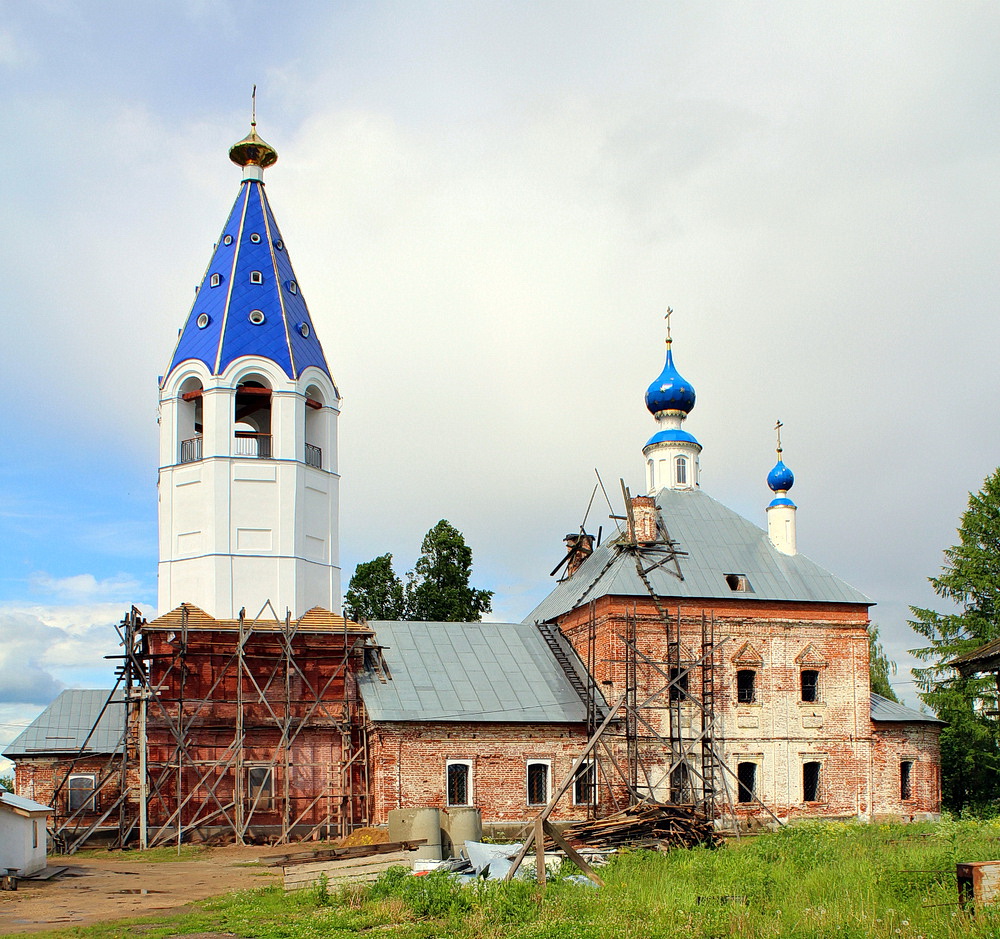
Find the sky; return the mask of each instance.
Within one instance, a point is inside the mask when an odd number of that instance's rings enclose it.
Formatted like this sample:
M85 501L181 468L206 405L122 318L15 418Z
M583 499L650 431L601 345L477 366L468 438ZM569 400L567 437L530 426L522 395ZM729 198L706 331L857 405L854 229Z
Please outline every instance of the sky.
M665 308L671 306L675 362L699 395L686 427L702 442L702 488L763 527L776 419L783 421L784 460L796 473L798 549L870 596L901 695L914 704L907 605L940 606L929 587L969 497L1000 461L996 428L1000 187L1000 5L982 2L579 2L510 0L318 2L0 0L0 111L3 115L0 400L6 434L0 469L0 747L64 687L111 687L116 623L133 603L151 615L156 601L157 385L241 180L226 151L248 131L251 86L256 83L258 131L279 153L267 191L340 392L341 552L345 586L356 563L391 551L401 573L413 566L423 534L442 517L458 526L475 552L474 585L495 590L493 619L520 621L550 589L564 534L579 527L599 471L610 491L643 490L642 447L655 428L642 396L662 367ZM587 526L612 525L598 501Z

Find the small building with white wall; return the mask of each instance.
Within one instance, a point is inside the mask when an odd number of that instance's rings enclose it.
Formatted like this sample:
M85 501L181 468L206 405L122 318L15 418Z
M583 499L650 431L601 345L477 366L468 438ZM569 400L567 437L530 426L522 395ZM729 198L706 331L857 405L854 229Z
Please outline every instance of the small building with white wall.
M14 869L21 878L45 869L47 862L47 846L46 817L53 812L48 806L6 791L0 791L0 868Z

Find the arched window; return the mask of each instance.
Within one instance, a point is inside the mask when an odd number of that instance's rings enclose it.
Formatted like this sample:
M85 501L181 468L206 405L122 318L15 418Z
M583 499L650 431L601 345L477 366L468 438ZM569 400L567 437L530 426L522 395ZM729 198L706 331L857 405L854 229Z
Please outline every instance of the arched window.
M682 456L675 457L675 476L676 484L680 486L684 486L688 484L688 474L687 459Z
M200 380L194 376L184 381L180 388L176 422L178 449L178 462L183 463L195 462L202 459L203 425L203 388Z
M305 429L305 452L304 459L307 464L321 469L324 465L324 451L327 447L327 427L328 415L324 411L324 397L318 386L311 385L306 388Z
M263 376L248 376L237 386L234 402L234 455L264 459L270 459L272 454L271 419L271 390Z

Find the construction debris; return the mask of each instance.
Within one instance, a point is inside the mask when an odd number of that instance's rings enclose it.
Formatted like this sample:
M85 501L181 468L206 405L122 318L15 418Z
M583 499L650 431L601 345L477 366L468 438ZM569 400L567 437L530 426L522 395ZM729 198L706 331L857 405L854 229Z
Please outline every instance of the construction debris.
M412 868L414 853L419 845L422 841L395 842L326 849L262 858L261 863L270 866L283 866L284 890L304 889L320 883L334 884L373 881L391 867L400 866Z
M567 841L582 847L605 849L624 847L688 848L703 844L712 845L714 837L713 826L706 813L690 805L642 802L609 816L582 823L563 829L562 836Z

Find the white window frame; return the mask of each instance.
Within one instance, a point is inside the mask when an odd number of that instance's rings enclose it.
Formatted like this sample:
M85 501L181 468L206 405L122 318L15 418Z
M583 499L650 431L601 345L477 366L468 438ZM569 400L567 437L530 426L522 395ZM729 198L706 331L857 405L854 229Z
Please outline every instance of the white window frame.
M259 285L263 283L263 273L257 270L253 270L250 272L249 279L251 284Z
M254 811L264 812L273 810L275 805L275 775L273 766L266 764L246 764L246 792L247 806ZM251 780L251 773L263 770L268 784L269 785L256 787L266 792L266 798L256 798Z
M447 759L445 769L445 804L450 807L474 806L475 791L474 786L473 761L465 759ZM450 768L453 766L463 766L466 770L466 802L452 802L449 783Z
M220 286L222 281L222 276L218 273L213 273L210 277L210 287L213 288Z
M687 458L681 455L674 457L674 474L676 485L685 487L689 485L688 478L688 472L689 468Z
M69 775L66 782L67 796L67 809L71 814L79 811L92 813L97 810L96 774L90 773L74 773ZM80 790L72 786L73 781L78 779L89 780L90 795L83 805L73 805L73 795Z
M542 806L547 805L551 797L552 789L552 760L543 758L528 758L525 764L525 783L526 805L531 806ZM545 786L544 799L539 802L530 801L530 772L533 766L545 766Z

